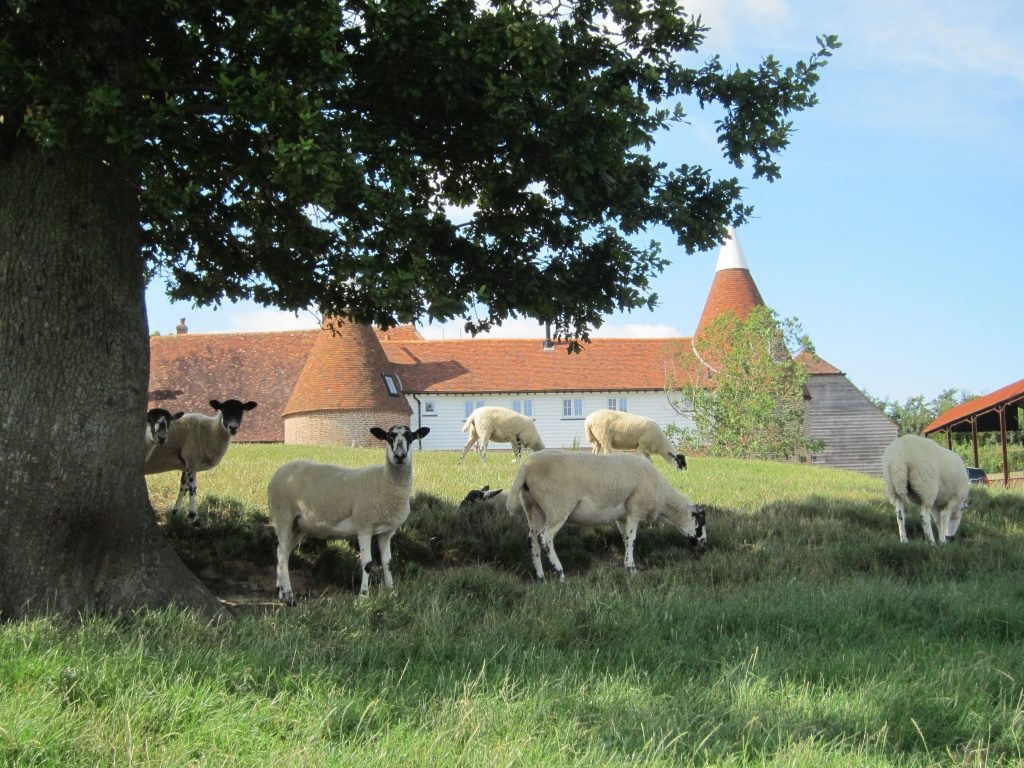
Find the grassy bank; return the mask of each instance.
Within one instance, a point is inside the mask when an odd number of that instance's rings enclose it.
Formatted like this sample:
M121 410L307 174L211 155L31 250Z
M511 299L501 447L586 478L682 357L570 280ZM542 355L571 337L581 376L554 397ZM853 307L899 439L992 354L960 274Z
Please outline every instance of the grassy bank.
M923 543L918 523L910 526L911 545L898 545L894 515L877 480L819 468L695 458L686 474L658 465L685 493L709 506L710 551L698 561L680 533L660 525L643 530L636 548L641 575L627 578L615 529L563 530L556 543L571 576L568 584L534 584L528 580L525 527L519 519L460 513L453 507L471 486L506 487L514 470L507 456L495 454L486 469L472 456L460 467L451 453L418 453L413 514L395 544L397 591L357 599L353 547L346 542L304 547L295 561L311 595L296 609L249 609L227 627L211 627L175 610L114 621L92 617L75 626L49 619L0 626L0 763L7 765L714 765L1015 765L1024 760L1024 495L989 489L975 490L958 542L935 550ZM194 567L220 587L243 562L254 593L273 588L273 537L266 526L265 485L274 467L299 455L351 464L378 462L381 451L236 446L218 469L200 475L202 529L170 525L167 533ZM154 504L165 511L174 500L177 479L169 474L150 478Z

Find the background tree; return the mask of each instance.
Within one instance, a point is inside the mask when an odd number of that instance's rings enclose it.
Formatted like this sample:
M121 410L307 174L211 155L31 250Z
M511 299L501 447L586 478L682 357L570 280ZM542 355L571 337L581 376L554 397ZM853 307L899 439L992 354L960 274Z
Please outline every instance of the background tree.
M774 155L788 143L791 114L814 104L813 86L838 41L826 36L809 60L784 68L770 55L755 70L725 69L717 57L688 68L705 30L673 0L544 2L463 0L331 1L273 4L247 0L167 0L137 9L112 1L11 0L0 5L0 360L5 400L0 419L4 537L0 541L0 615L42 610L124 609L177 601L214 613L218 606L165 547L148 504L142 470L142 429L148 381L144 282L156 272L169 281L171 296L203 304L245 298L291 310L310 307L386 326L415 319L465 317L471 333L522 312L553 323L557 331L585 341L604 313L654 304L649 281L665 264L655 243L640 247L632 241L652 224L667 224L687 252L711 247L748 215L736 178L717 179L698 165L665 166L648 156L658 132L683 119L682 99L720 108L719 137L726 158L771 181L780 174ZM445 214L448 206L473 207L469 223L456 225ZM479 301L489 309L479 320L468 312Z
M677 430L677 439L682 439L693 449L703 449L717 456L783 460L805 457L820 446L820 441L809 440L804 431L807 370L793 358L801 349L813 354L813 346L795 318L781 319L767 306L754 307L743 321L732 311L725 312L703 329L691 348L682 350L678 357L676 379L669 386L680 394L675 402L677 410L693 417L696 428L688 433Z

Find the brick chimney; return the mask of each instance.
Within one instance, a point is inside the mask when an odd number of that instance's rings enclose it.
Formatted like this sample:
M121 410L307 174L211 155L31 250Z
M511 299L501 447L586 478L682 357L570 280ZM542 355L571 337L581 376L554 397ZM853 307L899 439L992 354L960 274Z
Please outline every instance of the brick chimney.
M185 318L181 318L179 323L176 327L176 333L180 335L187 334L188 332L188 328L185 322Z

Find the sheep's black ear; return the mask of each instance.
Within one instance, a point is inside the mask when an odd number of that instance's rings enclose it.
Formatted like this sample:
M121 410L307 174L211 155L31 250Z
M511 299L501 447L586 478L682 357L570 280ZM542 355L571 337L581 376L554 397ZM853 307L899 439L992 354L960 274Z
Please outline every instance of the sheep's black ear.
M171 417L172 420L176 420L181 418L181 417L185 415L185 412L181 411L174 414Z
M217 400L210 400L209 405L215 410L221 410L223 404Z
M412 434L414 435L413 439L421 439L431 432L429 427L421 427Z
M254 409L257 407L257 403L254 401L248 401L242 406L244 411L249 411Z
M502 489L498 489L494 490L487 490L483 495L484 499L490 499L496 496L500 493Z
M373 427L370 429L370 433L377 438L381 440L388 440L389 436L388 432L379 427Z

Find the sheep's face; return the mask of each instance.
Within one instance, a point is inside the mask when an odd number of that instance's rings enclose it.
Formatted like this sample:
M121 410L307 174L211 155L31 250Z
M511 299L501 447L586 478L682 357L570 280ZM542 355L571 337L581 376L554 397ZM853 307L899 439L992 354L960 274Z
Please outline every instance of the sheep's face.
M483 488L470 490L464 499L459 503L459 509L464 510L478 503L486 501L498 495L502 489L490 490L486 484Z
M689 538L691 543L700 555L707 550L706 508L702 505L694 505L691 511L691 518L695 532Z
M386 457L389 464L396 466L403 466L410 458L412 442L426 436L430 430L427 426L414 431L404 425L397 425L386 431L378 427L374 427L369 431L376 437L387 442Z
M684 454L680 452L680 453L675 454L675 462L678 469L685 470L687 469L687 465L686 460Z
M221 421L224 428L233 436L236 434L240 426L244 412L254 409L257 405L255 401L250 401L243 403L235 399L231 399L222 403L216 400L211 400L209 404L215 410L220 411Z
M171 422L180 418L184 415L184 412L179 412L172 414L164 408L152 408L147 413L147 428L149 437L152 442L159 445L164 444L168 438Z

